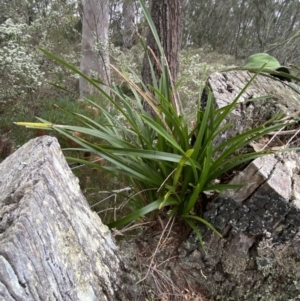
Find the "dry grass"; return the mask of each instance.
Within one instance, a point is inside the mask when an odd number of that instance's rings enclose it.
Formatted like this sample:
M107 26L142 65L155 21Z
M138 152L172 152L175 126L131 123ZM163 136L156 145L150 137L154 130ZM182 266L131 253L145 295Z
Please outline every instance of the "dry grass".
M190 230L174 219L175 218L165 219L159 218L159 221L150 221L129 226L123 230L119 231L113 231L114 235L122 235L129 230L136 230L139 226L141 231L138 236L135 234L133 238L128 240L130 248L134 248L135 257L139 267L141 278L136 284L143 287L144 296L138 300L141 301L214 301L211 299L207 299L199 289L193 287L186 281L187 277L186 272L181 269L177 263L179 255L177 249L186 238ZM129 252L133 257L132 250L125 250L123 245L122 248L125 253ZM170 268L174 265L174 269ZM199 271L199 278L201 276Z

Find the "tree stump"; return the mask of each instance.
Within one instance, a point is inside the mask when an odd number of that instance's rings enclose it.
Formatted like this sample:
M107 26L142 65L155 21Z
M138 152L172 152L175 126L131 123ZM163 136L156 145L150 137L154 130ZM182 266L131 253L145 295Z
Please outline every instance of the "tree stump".
M77 179L70 170L64 158L56 139L48 136L43 136L30 141L23 146L1 163L0 170L0 299L8 301L53 300L110 301L121 300L134 300L135 296L133 284L134 277L132 273L128 273L123 259L119 254L110 232L97 215L91 211L86 200L80 190Z

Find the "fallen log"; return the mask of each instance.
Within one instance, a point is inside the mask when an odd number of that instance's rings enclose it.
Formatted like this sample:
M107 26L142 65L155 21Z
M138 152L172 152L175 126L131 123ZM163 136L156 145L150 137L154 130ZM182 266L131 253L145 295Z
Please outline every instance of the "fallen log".
M30 141L23 146L1 163L0 170L0 299L8 301L52 300L93 301L135 300L136 289L132 286L134 279L133 273L128 273L124 260L120 255L109 230L101 221L97 215L91 211L86 200L80 190L77 179L70 170L64 158L56 139L48 136L43 136Z
M231 183L245 185L240 189L225 192L207 204L204 218L215 226L223 235L222 239L218 238L215 234L201 226L206 247L204 252L199 246L192 235L179 249L180 258L179 265L186 275L187 282L191 285L199 286L205 289L208 295L216 300L245 300L249 301L258 300L269 301L300 300L300 181L299 174L300 158L297 152L279 153L259 158L254 161L234 177ZM300 105L300 88L294 84L288 84L263 76L258 76L242 95L236 108L225 121L234 125L223 135L219 136L215 142L217 146L229 138L263 123L271 118L276 114L282 114L281 118L298 118ZM214 96L216 107L219 108L231 103L249 81L253 75L246 71L232 71L221 73L213 73L208 80L208 84ZM272 147L281 147L286 145L299 146L297 141L299 135L291 139L292 135L297 134L298 126L296 122L292 125L287 124L287 128L292 130L292 134L280 136L270 144L271 137L265 137L263 146L268 143Z

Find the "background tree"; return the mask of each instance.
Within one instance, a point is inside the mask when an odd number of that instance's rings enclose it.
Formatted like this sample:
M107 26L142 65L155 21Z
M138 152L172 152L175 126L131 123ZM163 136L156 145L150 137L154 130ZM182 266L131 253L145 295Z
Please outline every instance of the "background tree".
M110 84L109 58L108 49L108 37L109 13L108 0L83 0L82 27L82 56L80 64L80 70L89 76L91 75L102 80L106 84ZM79 78L79 82L80 96L92 95L96 93L92 86L87 83L83 78Z
M180 48L181 47L183 7L183 0L153 0L151 8L151 16L158 33L170 71L172 84L176 84L179 67L179 61L178 57ZM148 48L148 52L145 56L143 63L142 74L142 80L145 85L152 83L151 69L149 65L148 56L149 56L156 74L156 78L159 79L160 75L159 69L151 52L151 50L158 59L160 57L157 45L151 31L148 31L146 44ZM150 108L145 103L145 109L152 114Z
M133 44L135 28L134 29L135 17L135 1L131 0L124 0L123 5L122 11L123 17L123 41L122 50L130 49L131 48Z
M124 0L110 0L109 3L109 29L110 33L109 35L110 41L113 45L117 47L121 47L123 42L122 33L122 25L123 19L122 12L122 8Z
M109 15L110 41L115 47L119 47L123 50L131 48L133 42L135 42L134 35L136 25L138 27L140 32L144 32L144 30L147 26L139 4L139 0L110 0L109 5ZM148 7L150 4L150 0L146 0L145 2ZM135 26L133 26L134 22Z

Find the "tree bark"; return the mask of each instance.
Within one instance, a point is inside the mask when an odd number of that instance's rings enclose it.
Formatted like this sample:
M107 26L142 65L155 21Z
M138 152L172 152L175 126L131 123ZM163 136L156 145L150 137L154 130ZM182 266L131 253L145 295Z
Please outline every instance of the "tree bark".
M86 200L80 190L77 178L73 175L64 158L56 139L48 136L43 136L30 141L1 163L0 170L0 299L8 301L64 300L81 301L134 300L133 273L126 270L124 259L120 257L116 246L108 228L103 225L99 217L91 211Z
M122 11L123 15L123 43L122 47L123 51L126 50L131 49L133 45L134 33L134 23L135 19L134 10L134 4L135 6L134 0L125 0L123 3L123 7Z
M108 38L109 16L109 0L82 0L83 2L82 9L83 7L82 20L82 56L80 64L80 69L85 75L99 79L105 84L110 84L109 54L108 51ZM98 91L84 79L80 77L79 81L80 95L82 97L86 96L98 94L101 92ZM109 93L109 88L102 86L105 91Z
M183 0L152 0L151 16L163 48L170 71L172 84L176 83L178 74L179 62L178 57L181 43L183 8ZM157 81L159 81L160 75L159 69L152 54L148 51L144 58L142 72L142 80L145 85L153 85L153 81L147 55L149 56L156 76ZM153 35L150 30L148 31L146 46L151 49L158 60L160 59L160 54ZM145 102L145 107L146 111L152 114L150 105L149 107Z

